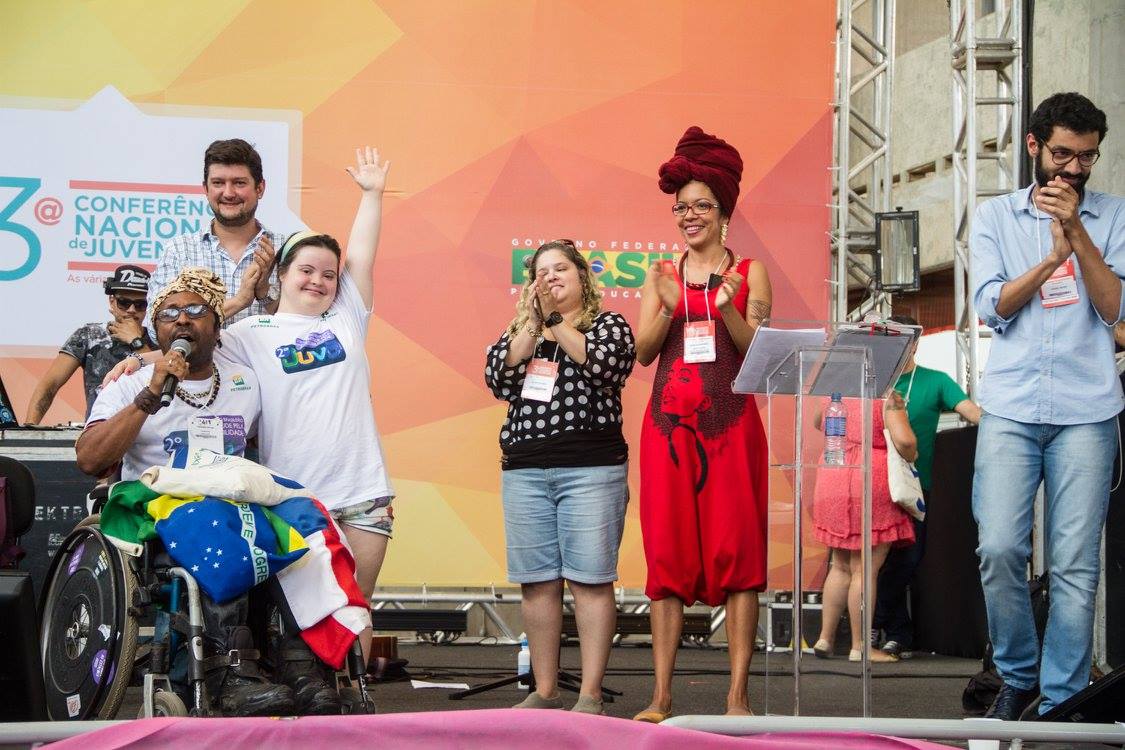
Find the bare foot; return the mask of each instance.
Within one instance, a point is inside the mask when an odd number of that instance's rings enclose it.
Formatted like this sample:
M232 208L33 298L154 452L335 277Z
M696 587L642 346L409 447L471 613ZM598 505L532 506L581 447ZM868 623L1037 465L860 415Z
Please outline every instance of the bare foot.
M754 715L751 709L745 705L734 705L728 707L725 715L730 716L752 716Z

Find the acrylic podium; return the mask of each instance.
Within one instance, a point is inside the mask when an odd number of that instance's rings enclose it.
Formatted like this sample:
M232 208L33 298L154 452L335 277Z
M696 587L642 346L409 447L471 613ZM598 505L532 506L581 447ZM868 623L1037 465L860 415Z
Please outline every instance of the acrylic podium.
M906 365L921 329L884 323L837 324L773 320L759 327L732 388L735 392L766 396L769 449L770 587L776 593L767 604L767 625L774 625L773 614L788 616L789 628L780 644L773 641L778 629L767 627L766 678L766 713L801 715L801 682L804 658L809 656L817 636L807 628L819 626L814 610L819 609L815 580L826 568L827 548L811 536L811 509L817 480L841 471L852 502L862 506L863 633L870 633L873 606L867 606L867 592L872 590L871 539L873 402L888 395ZM859 416L860 430L848 425L849 445L843 464L825 465L821 414L833 393L840 393L849 405L848 420ZM839 677L858 677L861 687L859 702L849 713L871 716L869 637L864 637L858 669L848 666L847 650L836 665L818 664L844 670ZM779 585L776 570L785 566L783 526L792 523L792 578ZM792 681L792 704L776 698L779 682ZM812 570L805 569L806 547L817 563ZM825 714L827 709L809 704L814 713ZM830 679L829 685L852 684Z

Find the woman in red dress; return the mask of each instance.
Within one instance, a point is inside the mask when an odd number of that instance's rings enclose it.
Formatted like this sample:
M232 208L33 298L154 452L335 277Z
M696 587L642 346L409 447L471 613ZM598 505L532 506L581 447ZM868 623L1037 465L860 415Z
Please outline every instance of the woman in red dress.
M766 582L767 446L754 397L731 393L731 385L757 327L770 315L772 296L767 270L760 261L741 258L725 246L727 227L738 196L742 162L737 151L727 143L692 126L680 140L673 158L660 168L660 189L675 196L673 212L687 252L676 262L656 263L645 280L636 345L637 361L646 366L658 360L652 395L644 420L641 441L641 521L648 575L646 594L650 599L656 684L651 704L634 719L658 723L670 715L672 678L682 627L684 606L700 601L713 606L725 604L731 674L726 713L748 714L747 680L758 616L758 594Z
M831 563L823 588L822 630L813 651L819 658L827 658L832 654L838 624L846 605L851 632L850 661L860 661L864 631L861 606L862 576L862 517L863 475L858 469L827 467L819 471L814 492L813 521L815 539L831 548ZM888 483L886 428L899 454L911 462L917 458L917 441L908 421L903 398L893 390L887 401L877 400L872 403L872 590L867 593L868 606L874 603L877 576L891 547L914 543L914 530L910 517L892 501ZM844 399L847 412L844 463L850 466L862 465L862 419L861 402L855 399ZM876 662L898 661L898 657L873 647L869 657Z

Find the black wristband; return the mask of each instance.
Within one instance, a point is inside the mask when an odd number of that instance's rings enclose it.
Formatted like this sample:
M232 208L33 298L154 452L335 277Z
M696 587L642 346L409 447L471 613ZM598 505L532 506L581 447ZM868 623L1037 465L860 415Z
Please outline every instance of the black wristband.
M137 395L134 399L133 404L144 413L151 415L156 414L162 407L159 396L155 394L146 386Z

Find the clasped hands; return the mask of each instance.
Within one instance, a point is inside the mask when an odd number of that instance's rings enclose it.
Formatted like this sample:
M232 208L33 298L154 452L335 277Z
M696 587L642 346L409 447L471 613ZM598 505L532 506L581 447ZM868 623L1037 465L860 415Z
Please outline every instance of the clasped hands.
M1055 176L1044 186L1039 187L1033 197L1036 208L1051 217L1050 228L1052 239L1052 246L1047 259L1057 266L1065 262L1073 251L1073 247L1066 234L1068 228L1079 221L1079 208L1080 199L1077 190L1061 177Z
M681 283L676 274L674 262L665 260L653 264L650 269L650 273L654 274L655 288L665 312L666 316L670 316L678 306L683 293ZM722 276L723 281L716 296L716 305L721 312L730 309L745 279L742 275L732 268L726 271Z

